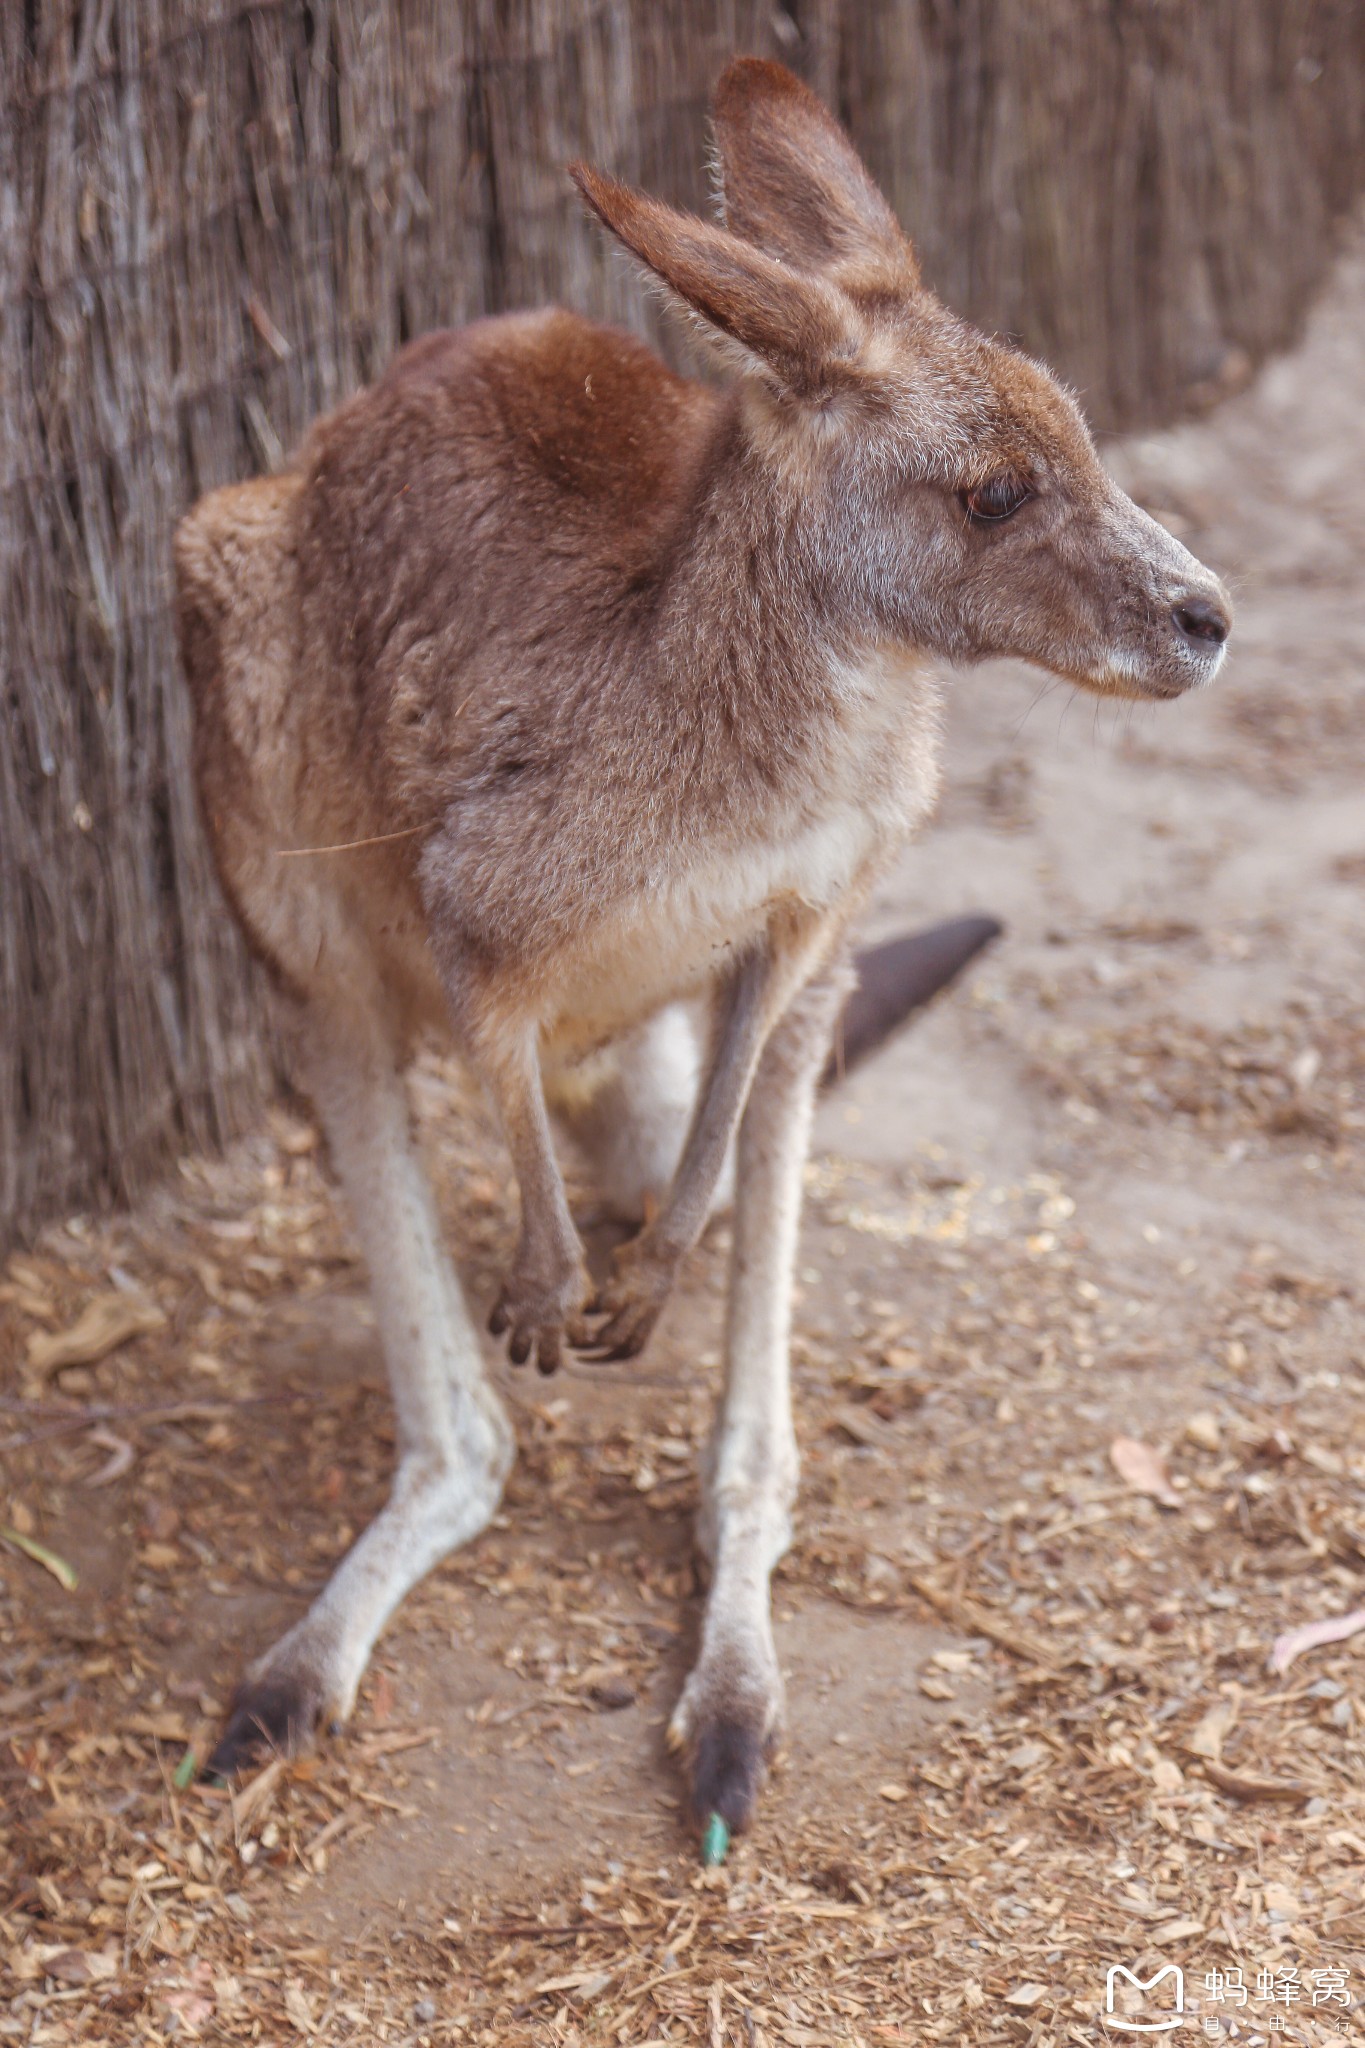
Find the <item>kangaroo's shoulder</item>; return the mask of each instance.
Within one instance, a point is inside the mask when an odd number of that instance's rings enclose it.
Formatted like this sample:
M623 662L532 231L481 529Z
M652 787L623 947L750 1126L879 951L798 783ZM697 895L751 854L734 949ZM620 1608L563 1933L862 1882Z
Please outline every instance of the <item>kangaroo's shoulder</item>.
M456 485L519 485L526 505L553 501L557 514L654 518L686 480L708 439L719 401L716 392L675 373L638 338L558 307L494 318L423 336L400 351L378 381L314 429L308 468L320 484L358 471L372 479L401 466L407 490L440 496ZM502 498L503 517L513 508Z

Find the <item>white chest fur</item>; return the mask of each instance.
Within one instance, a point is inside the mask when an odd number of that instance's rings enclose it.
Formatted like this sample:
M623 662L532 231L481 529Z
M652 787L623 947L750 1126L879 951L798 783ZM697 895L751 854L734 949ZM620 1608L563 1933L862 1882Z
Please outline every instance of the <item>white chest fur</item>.
M557 1039L592 1041L641 1019L668 1001L693 995L711 983L730 955L758 934L779 901L795 902L817 911L834 911L874 861L892 852L931 812L937 788L939 697L937 686L913 658L879 649L857 664L841 663L830 674L839 713L804 785L754 818L736 818L722 845L709 840L604 920L589 950L576 957L560 989L550 1034Z

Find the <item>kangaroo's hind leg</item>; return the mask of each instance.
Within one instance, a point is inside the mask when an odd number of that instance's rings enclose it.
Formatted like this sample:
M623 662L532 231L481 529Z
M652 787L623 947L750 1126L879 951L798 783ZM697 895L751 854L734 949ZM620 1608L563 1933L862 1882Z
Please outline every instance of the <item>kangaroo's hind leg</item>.
M712 1567L700 1652L671 1721L670 1740L688 1755L694 1807L701 1823L718 1817L729 1830L745 1827L752 1814L781 1720L783 1695L770 1615L769 1576L790 1540L798 1467L789 1382L791 1291L813 1099L836 1016L853 978L842 967L824 969L795 999L770 1035L750 1091L739 1134L724 1395L704 1467L698 1539Z
M485 1376L475 1331L443 1244L431 1193L412 1141L409 1106L394 1036L379 1006L338 996L310 1001L298 1017L302 1075L316 1104L369 1267L372 1295L396 1414L398 1462L389 1499L301 1619L249 1669L208 1769L225 1776L262 1747L294 1748L307 1741L319 1723L347 1719L373 1645L399 1600L445 1555L483 1529L496 1508L513 1455L513 1436L500 1402Z

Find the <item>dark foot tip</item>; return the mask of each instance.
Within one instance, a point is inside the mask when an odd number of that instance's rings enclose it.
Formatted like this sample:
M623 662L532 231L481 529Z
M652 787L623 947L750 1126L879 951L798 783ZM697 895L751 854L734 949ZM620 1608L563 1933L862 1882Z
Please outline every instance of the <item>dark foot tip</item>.
M708 1831L718 1818L732 1835L745 1831L752 1817L766 1777L766 1744L752 1724L720 1722L706 1729L697 1741L692 1777L692 1800L696 1818Z
M289 1753L303 1746L312 1735L316 1716L306 1705L298 1687L269 1682L240 1689L230 1709L227 1723L201 1774L207 1780L229 1781L247 1767L261 1763L273 1755Z

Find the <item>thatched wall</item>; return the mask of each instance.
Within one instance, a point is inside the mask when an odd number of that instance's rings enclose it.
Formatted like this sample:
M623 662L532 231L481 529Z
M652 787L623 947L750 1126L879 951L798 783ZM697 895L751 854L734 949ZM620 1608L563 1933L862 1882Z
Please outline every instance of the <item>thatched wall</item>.
M311 418L375 371L405 338L429 326L552 295L636 325L653 319L644 297L578 213L560 166L580 152L681 201L699 205L706 88L735 49L782 54L837 103L886 181L945 294L988 324L1016 331L1065 367L1104 422L1171 415L1289 337L1365 168L1365 8L1356 0L796 0L785 8L739 0L309 0L5 0L0 19L0 1240L55 1209L126 1195L183 1146L217 1139L253 1107L270 1068L256 992L215 894L187 780L188 729L167 611L169 534L178 512L207 487L279 461Z

